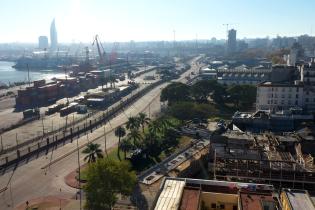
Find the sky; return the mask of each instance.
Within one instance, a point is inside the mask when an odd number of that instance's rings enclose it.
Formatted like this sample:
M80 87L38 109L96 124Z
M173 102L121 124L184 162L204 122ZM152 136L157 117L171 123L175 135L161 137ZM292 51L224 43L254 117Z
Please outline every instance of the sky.
M0 43L19 42L25 42L36 43L39 35L45 35L49 37L50 22L55 18L59 42L67 43L92 42L94 37L97 33L101 40L111 42L115 41L119 42L132 40L141 41L173 40L175 30L175 40L210 39L214 37L221 39L226 37L226 23L230 24L228 28L236 28L238 38L244 38L286 36L295 36L305 34L315 35L315 12L314 14L315 0L0 0Z

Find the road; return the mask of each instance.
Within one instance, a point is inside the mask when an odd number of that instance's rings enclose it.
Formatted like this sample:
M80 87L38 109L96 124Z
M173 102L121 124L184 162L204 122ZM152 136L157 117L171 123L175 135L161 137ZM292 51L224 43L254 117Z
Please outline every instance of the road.
M0 177L0 193L6 186L9 188L0 194L0 209L3 210L13 209L12 206L14 207L31 199L39 197L52 195L61 196L67 198L73 198L77 190L66 185L63 178L78 167L77 158L77 152L70 152L75 151L77 142L74 141L48 154L19 167L13 172L6 173ZM117 144L118 139L111 130L119 125L124 124L129 116L133 116L141 112L145 112L149 115L154 118L160 111L161 106L159 100L161 89L167 85L166 83L157 87L141 98L131 106L127 108L108 123L105 125L105 129L108 134L106 135L107 149L111 148ZM92 133L82 136L78 139L79 145L85 144L89 141L94 141L100 144L103 149L104 147L105 137L103 136L104 132L104 127L102 127L97 129ZM192 68L180 77L177 81L185 82L185 77L193 71L197 72L200 66L193 64L197 59L196 57L191 64ZM82 150L80 150L80 163L83 164L84 155L81 155ZM8 186L7 184L12 176L11 182ZM49 163L54 163L48 167ZM66 154L65 158L61 158Z

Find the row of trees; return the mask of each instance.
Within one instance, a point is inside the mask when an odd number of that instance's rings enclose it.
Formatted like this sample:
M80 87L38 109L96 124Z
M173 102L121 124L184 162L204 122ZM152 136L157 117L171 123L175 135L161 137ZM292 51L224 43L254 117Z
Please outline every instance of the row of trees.
M113 207L117 200L117 194L130 195L136 183L136 176L135 172L131 171L131 166L129 162L125 161L119 161L109 158L105 158L99 144L89 143L82 153L86 154L84 160L88 162L88 167L86 173L86 180L87 182L84 188L86 195L86 209L97 210L108 210ZM174 125L168 117L162 117L152 121L145 113L140 113L139 115L129 118L125 126L120 126L115 129L115 134L118 138L118 158L121 150L125 152L125 160L127 151L141 150L140 154L144 154L148 156L157 156L162 150L176 145L179 136L174 129Z
M115 129L115 134L118 138L118 149L117 154L119 158L120 150L124 152L126 160L126 153L132 151L138 151L142 154L144 154L147 156L157 156L165 148L173 145L177 143L177 135L173 135L173 133L176 133L174 129L174 125L169 118L165 117L161 117L157 119L152 121L145 113L141 113L137 116L133 117L129 117L125 127L120 126ZM128 135L126 130L129 130ZM163 147L160 146L163 144Z
M236 109L246 109L250 107L255 102L256 98L256 87L251 85L241 85L225 86L220 84L215 80L200 80L193 85L189 86L185 84L176 82L169 85L165 88L162 91L160 99L162 103L167 101L170 106L176 103L183 102L188 102L207 103L211 101L219 105L223 105L227 103L233 103Z

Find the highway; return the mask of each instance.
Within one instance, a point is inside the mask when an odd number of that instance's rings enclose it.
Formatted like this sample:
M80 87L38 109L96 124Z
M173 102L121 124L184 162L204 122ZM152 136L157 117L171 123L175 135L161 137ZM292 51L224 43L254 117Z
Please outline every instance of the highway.
M22 165L15 170L6 173L0 177L0 209L5 210L12 209L18 205L24 203L28 200L35 198L46 196L60 196L66 198L72 198L76 195L77 190L66 185L63 178L78 167L76 146L77 141L73 141L60 148L26 164ZM107 150L113 147L117 144L118 140L111 131L116 127L125 123L128 117L133 116L141 112L145 112L153 118L160 112L161 106L159 100L161 91L167 84L166 82L150 91L149 93L142 97L105 125L106 139L106 146ZM104 126L103 126L86 135L81 136L78 140L80 146L92 141L101 144L101 148L104 150L105 145ZM182 75L177 81L186 82L185 77L191 74L192 70L197 73L200 66L195 63L199 56L191 61L191 69ZM84 155L82 155L80 149L80 163L83 164ZM8 183L11 177L11 181L9 185ZM4 191L1 193L2 188Z

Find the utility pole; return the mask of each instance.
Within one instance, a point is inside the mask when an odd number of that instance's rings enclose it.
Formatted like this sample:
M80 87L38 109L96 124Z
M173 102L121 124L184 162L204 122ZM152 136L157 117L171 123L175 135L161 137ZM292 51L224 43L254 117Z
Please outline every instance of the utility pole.
M3 149L3 144L2 135L0 136L1 144L1 152L2 152L4 148Z
M43 117L42 118L42 129L43 135L42 133L43 137L45 134L45 130L44 126Z
M18 134L16 132L16 140L17 150L18 148Z
M80 153L79 148L78 137L77 139L77 154L78 168L79 182L78 180L79 188L80 204L80 210L82 210L82 201L81 186L81 181L80 166Z
M27 63L28 76L28 84L30 87L30 80L29 69L29 65Z
M104 151L106 154L106 156L108 156L107 151L107 145L106 132L106 122L104 125Z
M214 180L216 180L216 148L214 151L214 164L213 168Z

